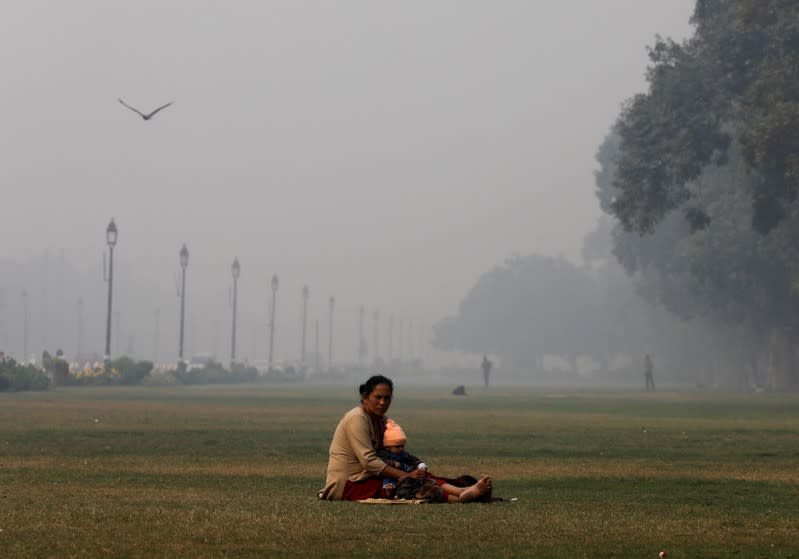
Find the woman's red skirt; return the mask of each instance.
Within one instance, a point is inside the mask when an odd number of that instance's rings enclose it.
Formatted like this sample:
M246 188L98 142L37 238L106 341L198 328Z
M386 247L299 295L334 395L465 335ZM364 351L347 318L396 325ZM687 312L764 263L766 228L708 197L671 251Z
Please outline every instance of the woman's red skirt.
M354 482L347 480L342 496L342 500L355 501L372 498L376 498L381 496L382 484L382 480L378 478L370 478L362 481Z

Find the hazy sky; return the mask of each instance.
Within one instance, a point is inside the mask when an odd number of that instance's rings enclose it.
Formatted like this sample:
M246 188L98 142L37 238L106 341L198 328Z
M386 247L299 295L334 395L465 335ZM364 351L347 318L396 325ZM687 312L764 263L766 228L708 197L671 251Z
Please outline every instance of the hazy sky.
M263 309L272 273L280 274L282 296L298 300L302 284L308 283L318 316L334 294L341 310L352 313L360 305L431 323L456 311L458 303L480 274L514 254L562 254L577 261L583 236L599 216L593 186L594 154L625 99L645 88L646 50L657 34L681 39L689 35L693 0L452 1L182 1L152 2L6 0L0 4L0 104L1 259L26 259L47 249L61 251L79 268L99 269L107 222L113 215L120 230L115 258L142 280L171 291L183 241L190 250L190 287L197 292L227 294L232 257L241 259L243 304ZM116 102L118 97L146 111L173 99L175 104L146 122Z

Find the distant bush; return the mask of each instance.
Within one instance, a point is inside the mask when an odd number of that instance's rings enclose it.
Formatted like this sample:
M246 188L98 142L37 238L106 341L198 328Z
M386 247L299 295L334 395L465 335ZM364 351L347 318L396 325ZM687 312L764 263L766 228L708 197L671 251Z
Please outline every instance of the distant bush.
M12 359L7 359L0 362L0 391L20 391L47 390L50 384L50 380L44 371L32 365L19 365Z
M257 368L239 363L234 363L231 368L231 372L235 382L251 382L257 380L259 374Z
M102 363L95 366L88 364L82 369L72 371L70 377L70 384L82 386L89 385L100 385L109 384L118 379L119 375L117 371L111 369L107 371Z
M124 356L111 361L107 370L104 363L96 366L87 365L84 369L73 372L70 379L72 384L83 385L99 385L104 384L127 385L140 385L150 374L154 364L149 361L135 361L128 357Z
M51 375L54 384L58 386L66 385L69 381L69 364L61 356L57 356L52 362L51 370L47 370Z
M306 374L304 369L296 369L292 366L289 366L284 369L270 369L263 377L266 381L289 382L297 382L304 381Z
M258 373L256 368L247 366L242 364L234 364L230 370L226 369L220 362L210 361L202 367L188 368L179 368L171 372L179 382L190 385L203 384L223 384L249 382L256 380Z
M176 376L176 370L154 370L143 380L142 384L148 386L173 386L182 384Z
M140 385L146 377L149 376L153 368L153 363L149 361L135 361L128 357L124 356L111 361L111 369L118 371L119 375L118 384L129 385Z

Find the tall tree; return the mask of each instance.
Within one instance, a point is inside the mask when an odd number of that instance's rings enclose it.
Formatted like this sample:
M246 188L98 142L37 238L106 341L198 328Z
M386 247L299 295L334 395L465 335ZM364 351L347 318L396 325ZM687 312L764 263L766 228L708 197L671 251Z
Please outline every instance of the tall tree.
M700 324L706 342L704 383L740 386L751 384L766 384L774 389L792 388L796 383L790 348L797 337L799 302L796 292L795 274L799 244L796 209L792 211L765 237L750 227L753 210L750 196L752 185L757 180L744 160L739 147L733 145L728 151L728 162L723 166L707 166L696 180L688 185L695 203L701 205L709 220L702 229L696 230L679 214L668 215L646 235L628 231L619 224L613 230L614 254L629 272L635 274L638 290L652 305L661 305L684 320ZM613 158L604 161L602 175L598 175L599 198L612 198L616 190L614 182L599 180L603 176L613 176ZM764 377L763 368L769 369L768 378Z
M650 50L652 65L648 71L649 91L633 98L624 110L617 125L621 146L615 183L619 192L611 204L612 210L627 230L648 233L673 210L681 210L695 230L707 225L707 215L689 186L709 164L725 162L732 141L738 143L747 169L756 179L751 186L752 224L760 233L767 233L786 217L796 198L799 178L799 3L792 0L698 0L692 21L697 26L694 37L682 44L660 38Z
M600 185L600 203L617 218L622 226L615 231L615 253L628 269L642 271L644 292L680 316L709 318L724 335L727 353L747 348L769 366L768 384L777 390L797 386L792 348L799 336L797 285L799 276L799 69L799 3L794 0L698 0L693 18L697 33L682 45L660 38L650 51L649 92L634 97L623 110L616 126L618 152L603 172L614 180ZM614 143L609 141L604 149L613 151Z

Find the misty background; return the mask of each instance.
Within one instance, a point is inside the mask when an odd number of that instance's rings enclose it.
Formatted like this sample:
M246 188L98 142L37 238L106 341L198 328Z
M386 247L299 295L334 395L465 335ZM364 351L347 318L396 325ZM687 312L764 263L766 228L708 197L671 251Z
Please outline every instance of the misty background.
M451 316L486 272L532 254L576 267L585 266L584 239L597 228L601 212L595 192L596 155L624 101L646 88L647 49L658 34L680 40L691 34L692 0L586 0L566 3L513 1L307 2L4 2L0 8L0 61L4 70L0 124L0 182L4 209L0 223L0 347L21 358L27 306L27 356L40 355L42 349L104 353L107 291L102 275L106 225L113 216L120 233L114 253L114 305L112 353L165 362L176 360L180 302L176 294L179 249L185 242L190 253L186 294L186 355L210 351L226 363L230 349L232 260L240 259L238 357L253 362L267 359L272 274L278 274L275 362L293 362L299 358L303 285L310 288L308 349L314 349L314 322L319 320L321 352L327 356L329 297L335 297L334 361L357 362L359 311L364 308L368 360L374 357L374 312L378 312L380 355L421 359L430 366L480 363L473 355L432 349L433 326ZM117 102L118 97L145 112L171 100L176 103L146 122ZM642 338L630 339L630 351L640 358ZM395 320L392 339L387 338L390 318Z

